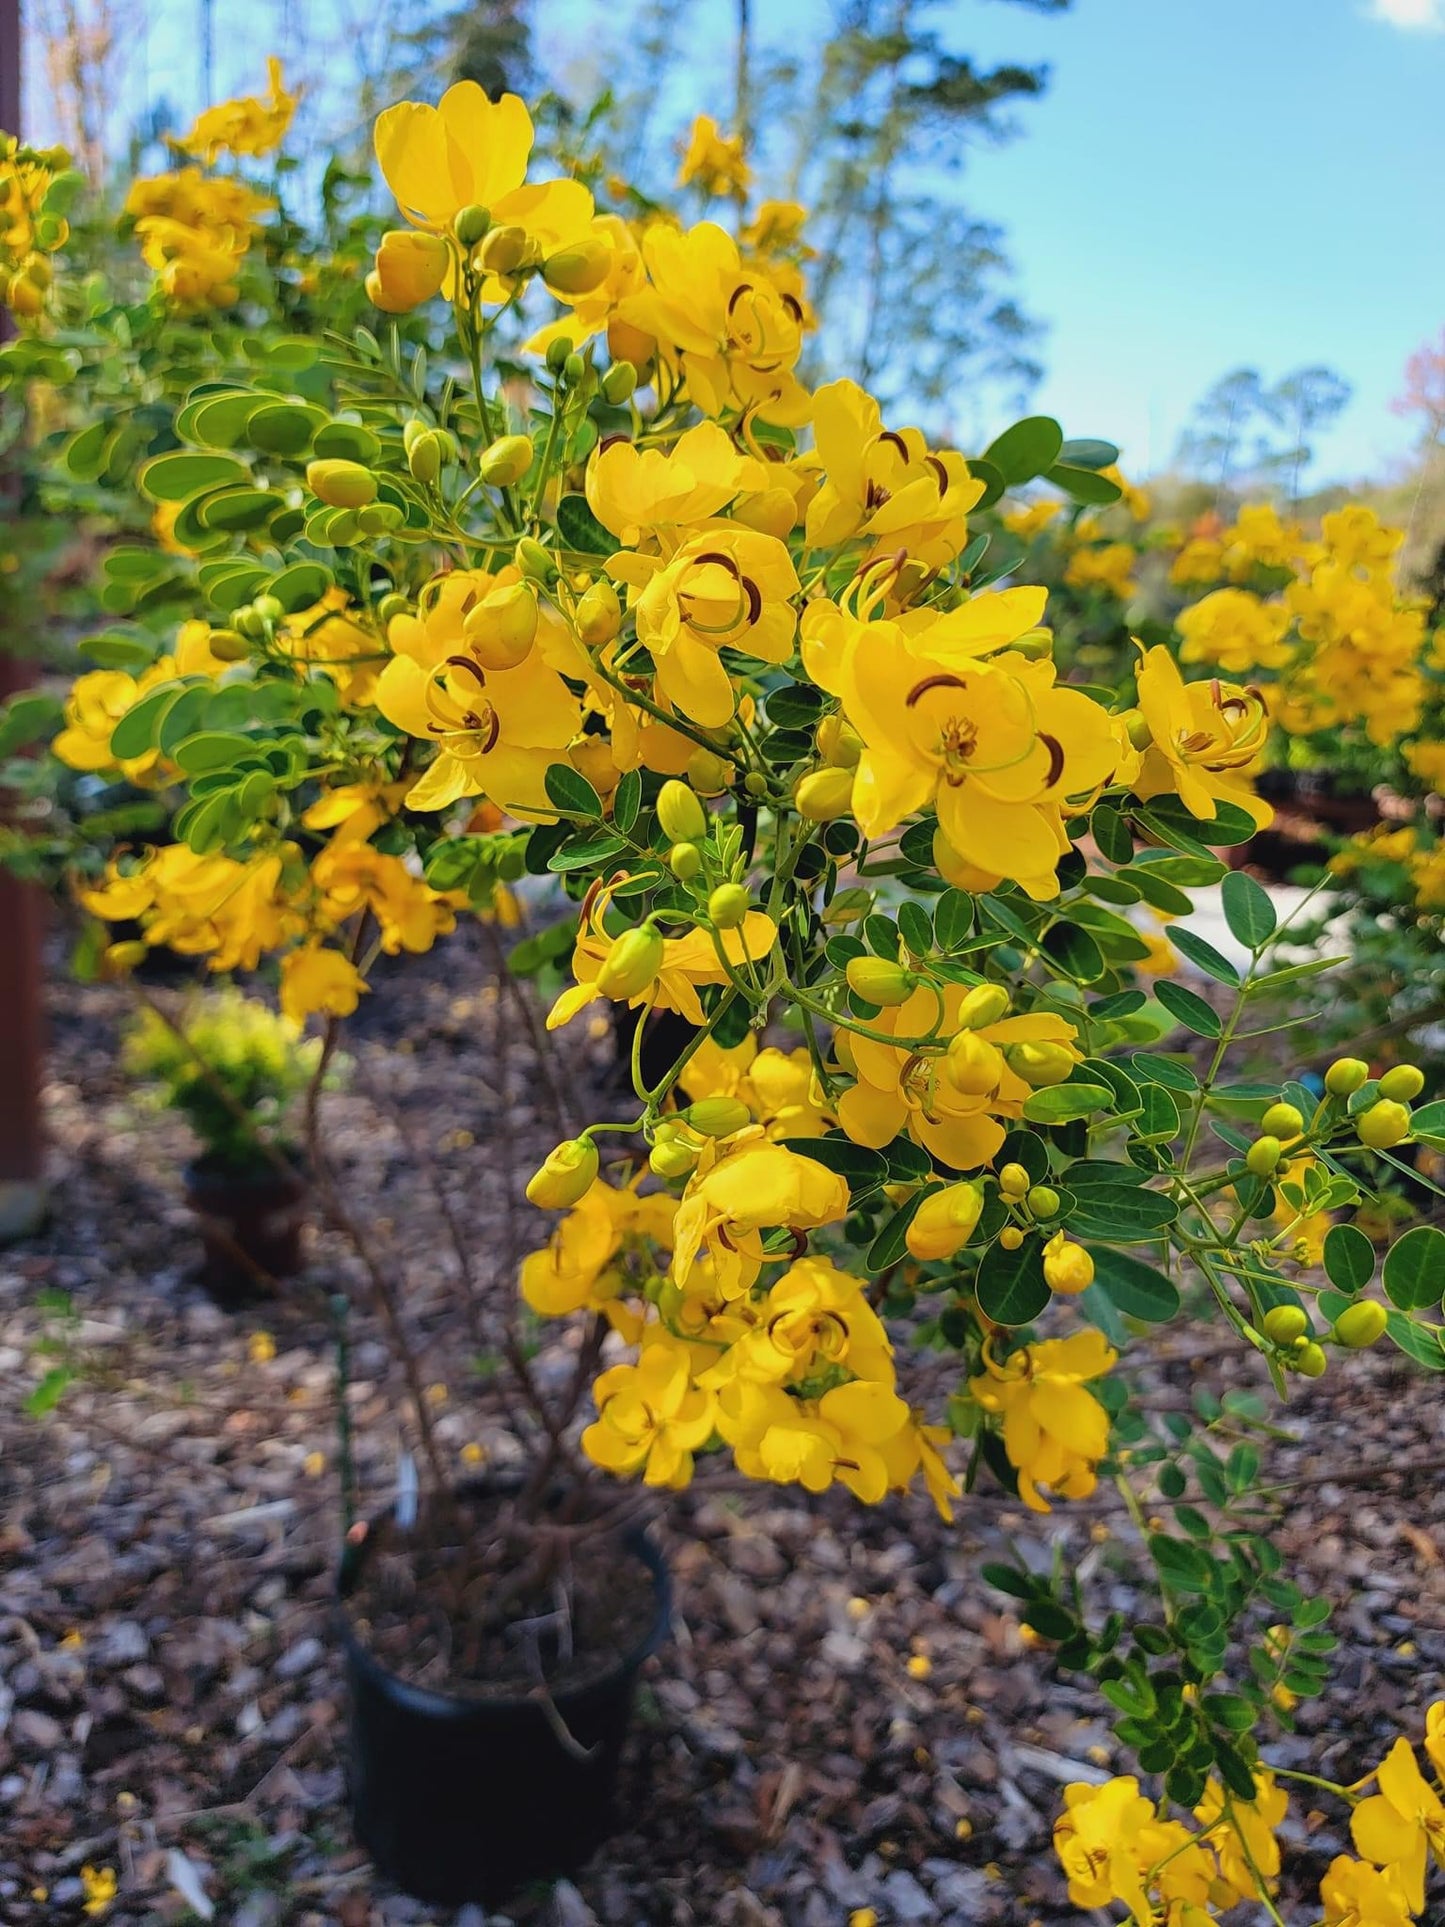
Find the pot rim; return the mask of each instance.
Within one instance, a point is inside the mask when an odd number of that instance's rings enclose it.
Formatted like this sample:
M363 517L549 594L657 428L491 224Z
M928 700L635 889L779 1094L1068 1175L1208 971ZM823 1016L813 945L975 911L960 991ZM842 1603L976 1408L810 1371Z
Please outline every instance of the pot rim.
M348 1662L402 1706L420 1715L447 1719L539 1708L536 1695L507 1693L463 1695L415 1685L384 1665L358 1635L346 1606L373 1540L373 1529L389 1516L389 1508L370 1519L366 1535L358 1544L345 1544L337 1572L333 1614ZM664 1556L643 1524L634 1525L617 1534L617 1541L649 1570L653 1584L654 1612L650 1626L637 1643L599 1674L551 1694L559 1710L581 1697L608 1688L635 1671L661 1646L670 1628L673 1602L672 1576ZM501 1487L482 1481L472 1481L455 1488L459 1495L497 1492Z

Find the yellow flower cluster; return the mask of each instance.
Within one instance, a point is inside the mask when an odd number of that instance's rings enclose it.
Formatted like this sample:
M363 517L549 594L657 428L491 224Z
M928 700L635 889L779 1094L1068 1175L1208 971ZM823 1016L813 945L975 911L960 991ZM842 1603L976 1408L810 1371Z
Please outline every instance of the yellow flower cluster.
M155 272L167 299L182 309L231 306L239 297L239 272L264 215L273 210L274 202L239 179L213 176L193 165L153 177L137 178L124 203L147 265ZM291 123L298 97L285 91L279 61L269 59L270 92L266 100L246 96L204 110L185 137L174 144L181 153L198 157L209 167L223 153L253 157L267 154L279 145Z
M1088 1382L1104 1375L1115 1363L1115 1354L1099 1332L1087 1328L1064 1338L1023 1346L1000 1361L989 1346L984 1353L984 1373L970 1381L969 1391L982 1410L1001 1419L1005 1453L1018 1475L1020 1494L1031 1509L1045 1513L1051 1509L1038 1487L1044 1486L1061 1498L1086 1498L1096 1487L1095 1467L1108 1448L1109 1420L1105 1409L1087 1389Z
M1355 836L1329 860L1329 870L1338 877L1349 877L1370 864L1397 864L1405 870L1413 904L1421 911L1437 913L1445 909L1445 841L1428 839L1422 829L1411 824L1392 829L1382 827Z
M63 149L38 150L23 146L16 138L0 131L0 308L7 308L21 319L32 319L43 311L52 279L51 256L65 245L70 233L68 221L54 206L56 181L68 170L70 155Z
M1129 602L1138 594L1139 584L1133 573L1138 553L1132 544L1119 541L1100 543L1076 548L1069 557L1064 579L1067 586L1084 590L1098 590L1121 602Z

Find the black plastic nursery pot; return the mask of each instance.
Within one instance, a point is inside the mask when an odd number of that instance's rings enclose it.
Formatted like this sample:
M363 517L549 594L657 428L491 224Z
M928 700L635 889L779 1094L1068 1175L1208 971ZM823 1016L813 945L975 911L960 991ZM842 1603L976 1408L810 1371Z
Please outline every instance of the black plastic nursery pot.
M227 1308L249 1303L266 1294L267 1280L293 1276L303 1268L302 1236L309 1187L299 1169L288 1174L268 1165L248 1174L218 1170L203 1157L189 1166L184 1176L187 1201L197 1216L204 1252L202 1280L216 1301Z
M346 1660L350 1705L347 1763L348 1792L356 1835L379 1871L407 1894L435 1906L496 1905L531 1882L563 1877L579 1869L615 1829L615 1802L622 1749L631 1724L639 1669L668 1635L671 1616L671 1580L663 1557L641 1528L619 1536L618 1549L640 1561L652 1575L655 1611L651 1625L635 1647L596 1679L553 1695L554 1720L537 1699L511 1696L466 1697L415 1687L383 1667L358 1637L343 1603L337 1614ZM347 1545L337 1591L342 1603L358 1582L371 1534L358 1545ZM568 1746L557 1730L559 1722L576 1746Z

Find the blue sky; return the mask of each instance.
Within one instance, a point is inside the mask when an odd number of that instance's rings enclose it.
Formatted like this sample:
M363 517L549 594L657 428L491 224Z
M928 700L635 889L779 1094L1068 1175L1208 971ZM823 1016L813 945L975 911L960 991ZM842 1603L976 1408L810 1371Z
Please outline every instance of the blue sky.
M1409 450L1412 429L1388 410L1408 354L1445 323L1445 114L1445 0L1079 0L1062 16L990 0L947 0L935 17L948 42L982 60L1046 61L1052 74L1047 97L1018 109L1019 139L970 152L963 183L969 210L1005 228L1024 306L1048 325L1037 406L1059 415L1069 433L1111 436L1137 474L1167 465L1195 400L1219 376L1243 364L1272 380L1301 365L1328 363L1353 383L1356 397L1321 445L1314 480L1381 476ZM350 0L216 0L218 90L258 88L264 51L286 49L338 99L347 42L372 10ZM169 95L183 113L197 104L196 0L152 0L125 94ZM538 0L533 9L541 49L564 79L607 66L603 50L627 46L627 3L615 10L596 0ZM731 0L691 0L680 27L692 55L678 86L677 118L703 105L725 117L731 90L727 41L735 15ZM821 0L754 0L762 38L804 37Z
M1378 474L1410 446L1411 428L1388 411L1408 353L1445 323L1445 115L1445 6L1414 0L1273 0L1078 0L1068 15L1042 16L999 3L958 6L970 46L986 56L1048 60L1053 74L1048 97L1021 113L1022 138L972 159L969 178L976 207L1006 226L1026 305L1051 324L1044 356L1049 370L1036 398L1074 433L1103 433L1123 444L1129 465L1142 472L1167 462L1194 401L1216 376L1245 363L1273 379L1304 363L1331 364L1355 385L1355 398L1321 446L1317 478Z

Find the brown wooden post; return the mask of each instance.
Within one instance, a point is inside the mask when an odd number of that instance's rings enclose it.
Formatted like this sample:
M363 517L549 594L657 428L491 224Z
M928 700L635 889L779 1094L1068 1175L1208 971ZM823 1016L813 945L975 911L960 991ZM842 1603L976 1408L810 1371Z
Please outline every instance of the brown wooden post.
M42 897L37 887L22 884L0 868L0 1243L30 1233L43 1218L45 1207L40 1097L42 1070ZM21 32L19 0L0 0L0 129L18 135L21 121ZM29 684L35 673L10 650L10 638L0 633L0 701ZM19 476L0 473L0 528L15 513L19 497Z

